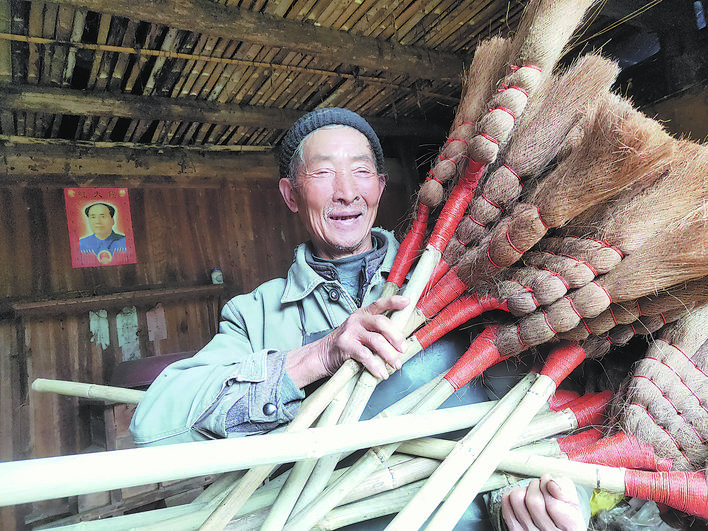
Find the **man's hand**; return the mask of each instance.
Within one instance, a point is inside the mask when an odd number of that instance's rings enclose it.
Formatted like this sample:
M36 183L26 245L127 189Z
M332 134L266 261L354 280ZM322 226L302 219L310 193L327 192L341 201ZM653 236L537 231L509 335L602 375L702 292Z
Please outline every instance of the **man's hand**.
M404 309L408 303L408 298L396 295L390 298L380 299L366 307L356 310L338 327L325 337L301 348L291 351L288 356L287 365L288 373L296 384L302 387L322 377L332 375L349 358L359 361L373 376L384 379L388 378L387 364L396 369L401 367L401 355L405 346L405 338L402 333L385 314L390 311Z
M545 473L540 479L533 480L527 487L519 487L506 492L502 499L502 515L510 531L549 530L576 531L584 531L587 527L580 507L576 489L572 481L564 477L553 478Z

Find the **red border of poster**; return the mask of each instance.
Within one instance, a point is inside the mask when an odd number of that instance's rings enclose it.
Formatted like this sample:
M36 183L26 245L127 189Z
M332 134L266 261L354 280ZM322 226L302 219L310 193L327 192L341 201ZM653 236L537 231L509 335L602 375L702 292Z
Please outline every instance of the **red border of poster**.
M72 262L73 268L106 266L137 263L135 245L129 205L128 190L124 188L65 188L64 193Z

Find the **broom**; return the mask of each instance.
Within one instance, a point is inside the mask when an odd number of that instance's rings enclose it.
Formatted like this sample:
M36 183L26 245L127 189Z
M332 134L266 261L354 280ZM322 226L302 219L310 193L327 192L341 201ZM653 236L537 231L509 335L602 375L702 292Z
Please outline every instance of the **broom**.
M596 317L613 302L618 303L639 298L687 281L699 279L708 274L708 220L699 219L688 222L678 233L663 233L624 259L611 271L589 284L571 293L548 307L523 317L514 324L499 327L498 344L502 353L511 354L520 352L531 346L537 345L552 339L556 334L570 330L579 324L580 318Z
M569 237L565 238L548 238L560 242L544 244L545 238L539 242L542 246L538 252L527 252L524 256L524 262L529 258L530 267L507 268L487 286L480 286L472 293L484 293L486 297L492 297L501 303L505 302L509 311L517 316L529 313L540 306L548 305L564 295L569 289L583 286L598 275L608 271L621 260L622 253L617 249L594 239ZM420 298L403 331L408 333L427 321L448 304L467 291L472 291L469 280L471 263L463 257L458 264L448 271L438 283Z
M697 304L704 304L708 298L708 278L702 278L675 286L641 298L620 303L611 303L608 308L594 318L582 319L580 324L570 331L558 334L558 338L570 340L582 340L591 335L603 335L615 326L623 324L630 324L645 316L654 316L676 311L689 312Z
M540 176L541 172L557 154L567 134L580 118L610 86L617 74L617 65L596 55L588 55L575 62L564 74L555 76L537 93L537 99L530 102L530 109L525 112L502 154L503 164L486 175L480 184L466 214L461 220L443 255L442 266L437 269L431 280L432 285L445 273L446 266L455 264L468 246L476 244L503 212L511 208L520 195L525 183Z
M512 213L497 224L485 239L475 250L471 276L473 285L496 275L499 270L514 263L546 234L549 228L561 226L587 209L619 193L624 188L648 174L663 172L674 151L674 144L660 126L634 109L624 100L610 95L607 101L593 109L585 118L587 131L578 147L542 180L524 201L516 204Z
M467 477L475 477L484 482L483 476L491 474L504 453L510 449L518 435L555 391L558 385L587 355L578 345L567 345L556 349L550 354L533 385L523 396L520 403L515 404L515 409L507 414L500 422L495 419L487 425L477 425L456 445L455 449L433 473L424 486L403 511L399 512L386 530L406 530L419 529L458 480L465 481ZM463 507L458 506L448 511L450 520L456 522L479 490L471 489L468 503ZM515 388L507 394L518 395Z
M658 455L672 459L675 469L686 471L705 469L708 452L708 422L708 383L706 355L708 351L708 306L704 305L686 313L681 319L663 329L659 339L650 344L643 359L638 362L613 407L620 429L631 432L644 442L654 447Z
M468 154L470 159L464 174L454 187L439 216L420 259L409 281L404 293L410 300L409 307L398 312L401 325L405 324L412 308L416 304L444 250L472 198L472 194L487 165L493 163L499 151L499 145L507 139L517 118L523 111L530 93L541 84L543 77L547 77L558 59L570 35L575 31L591 1L577 0L573 2L547 1L529 3L513 46L520 42L519 52L514 55L514 64L523 66L513 68L511 73L503 79L500 85L502 90L489 104L490 111L477 122L477 133L469 142ZM430 180L422 185L420 191L421 201L426 202L429 195L439 197L440 183Z
M431 180L440 184L437 193L429 193L417 201L415 217L408 232L402 241L383 290L382 297L392 296L397 293L403 284L412 264L417 260L422 249L427 227L430 210L435 208L442 201L443 185L465 170L467 158L467 146L475 130L474 121L483 114L485 104L489 100L497 82L503 75L502 70L510 52L511 41L500 37L494 37L480 43L476 48L472 63L465 78L462 100L458 106L448 138L444 147L426 177L427 181Z

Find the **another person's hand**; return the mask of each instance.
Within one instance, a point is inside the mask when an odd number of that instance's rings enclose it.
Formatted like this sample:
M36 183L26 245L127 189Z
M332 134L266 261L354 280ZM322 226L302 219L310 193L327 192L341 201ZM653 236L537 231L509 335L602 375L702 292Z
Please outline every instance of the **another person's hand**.
M506 492L502 499L502 515L510 531L549 530L576 531L585 531L586 523L581 510L576 489L572 481L565 477L552 477L545 473L540 479L533 480L527 487L519 487Z
M390 298L380 299L366 307L356 310L338 327L324 337L289 353L287 363L288 374L298 386L302 387L323 377L332 375L348 359L353 359L361 363L370 373L379 378L385 379L389 376L386 364L398 370L401 365L401 355L405 346L405 338L402 332L385 314L390 311L404 309L408 303L408 298L396 295Z

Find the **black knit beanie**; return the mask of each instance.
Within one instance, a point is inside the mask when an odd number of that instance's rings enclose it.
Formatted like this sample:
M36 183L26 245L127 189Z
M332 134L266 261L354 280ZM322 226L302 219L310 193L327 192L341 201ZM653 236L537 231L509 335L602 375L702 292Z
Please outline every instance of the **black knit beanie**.
M282 141L279 158L279 170L281 178L287 178L292 157L303 139L310 133L324 126L331 125L343 125L351 127L361 132L368 140L375 158L377 171L380 174L384 173L384 157L380 142L376 134L368 122L356 113L347 109L331 107L327 108L317 109L306 114L296 121L287 132Z

